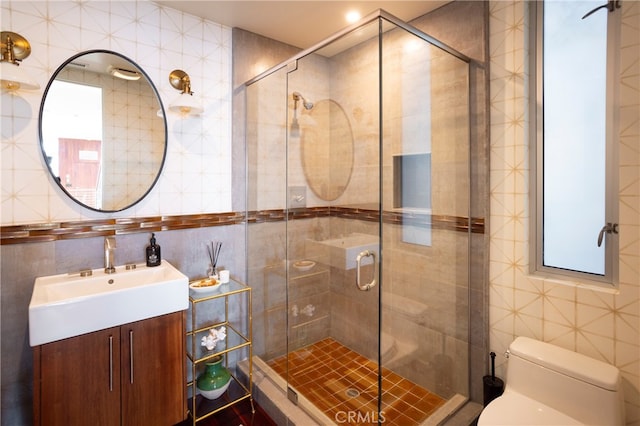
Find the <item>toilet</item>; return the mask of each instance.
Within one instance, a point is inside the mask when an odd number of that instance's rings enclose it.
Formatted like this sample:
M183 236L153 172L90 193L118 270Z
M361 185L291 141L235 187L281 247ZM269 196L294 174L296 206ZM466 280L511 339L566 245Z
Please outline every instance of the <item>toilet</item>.
M624 402L620 373L616 367L581 354L540 341L524 337L519 337L509 345L505 393L487 405L478 419L478 426L503 425L625 425Z

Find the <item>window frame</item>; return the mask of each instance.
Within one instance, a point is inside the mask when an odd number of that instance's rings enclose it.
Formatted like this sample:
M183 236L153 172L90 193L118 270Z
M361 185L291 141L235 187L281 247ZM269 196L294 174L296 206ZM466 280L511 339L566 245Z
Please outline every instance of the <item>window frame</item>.
M552 278L592 283L601 286L605 285L617 287L618 281L619 235L615 233L605 234L605 271L603 275L566 269L544 265L543 250L543 175L544 119L543 110L544 106L543 95L543 15L544 0L530 2L530 36L529 40L530 54L529 72L530 76L529 111L529 139L531 143L530 158L530 215L530 272ZM606 139L605 192L605 223L613 223L617 225L619 216L618 211L618 133L619 68L621 11L617 8L614 12L604 9L595 13L607 13L606 122L605 134ZM593 235L595 244L597 235Z

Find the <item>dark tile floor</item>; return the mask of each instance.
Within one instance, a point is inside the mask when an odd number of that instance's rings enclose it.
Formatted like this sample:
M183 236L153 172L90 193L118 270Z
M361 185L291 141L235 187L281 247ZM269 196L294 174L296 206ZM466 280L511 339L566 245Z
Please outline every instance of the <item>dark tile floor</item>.
M244 400L226 409L219 412L212 416L197 422L197 426L277 426L276 424L258 404L254 400L255 414L251 410L251 404L249 400ZM192 420L189 419L175 426L185 426L192 425Z

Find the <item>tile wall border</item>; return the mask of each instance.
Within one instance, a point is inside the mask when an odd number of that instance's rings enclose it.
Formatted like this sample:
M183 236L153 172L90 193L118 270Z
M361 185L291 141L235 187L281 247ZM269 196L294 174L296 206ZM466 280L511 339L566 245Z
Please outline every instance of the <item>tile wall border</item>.
M0 227L0 245L32 243L137 233L162 231L241 224L246 222L251 223L279 222L284 220L286 215L290 220L326 217L334 217L376 222L380 220L379 210L368 208L335 206L287 209L251 211L247 214L240 212L166 216L155 216L139 218L113 218L109 219L16 225ZM383 223L398 224L409 224L417 226L430 226L434 229L451 230L461 232L484 233L484 219L441 215L435 215L410 212L384 211L382 217Z

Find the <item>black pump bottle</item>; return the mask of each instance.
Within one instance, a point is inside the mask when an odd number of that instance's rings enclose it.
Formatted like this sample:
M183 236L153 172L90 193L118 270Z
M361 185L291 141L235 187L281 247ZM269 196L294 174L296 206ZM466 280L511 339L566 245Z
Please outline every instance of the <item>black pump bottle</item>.
M147 246L146 251L146 265L149 267L153 267L161 265L161 248L156 242L155 235L153 232L151 237L149 246Z

